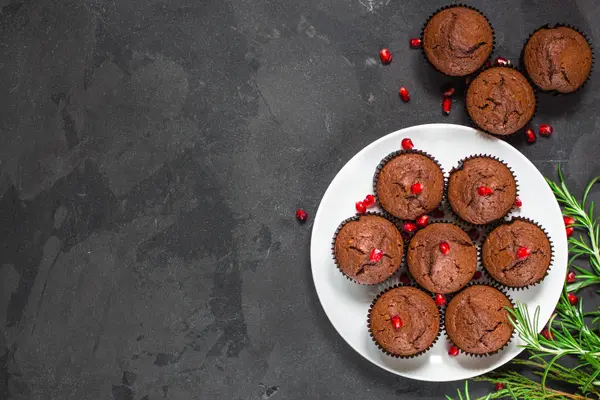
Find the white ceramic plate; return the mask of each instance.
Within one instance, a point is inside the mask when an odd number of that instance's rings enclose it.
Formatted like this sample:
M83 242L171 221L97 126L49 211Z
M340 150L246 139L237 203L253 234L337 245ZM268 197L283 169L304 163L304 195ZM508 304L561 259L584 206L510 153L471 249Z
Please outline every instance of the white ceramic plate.
M383 137L364 148L345 165L332 181L323 197L315 217L311 240L311 259L313 279L319 299L329 319L339 333L350 346L365 358L382 368L399 375L425 381L450 381L470 378L490 371L508 362L523 350L516 346L523 343L516 335L510 344L497 354L479 359L462 354L454 358L447 355L449 343L443 334L432 349L423 355L412 359L399 359L388 356L381 352L371 340L367 327L367 316L369 307L374 297L382 290L398 282L393 279L377 286L363 286L346 279L336 267L332 259L331 244L334 233L340 222L355 214L354 203L372 192L372 179L376 167L386 155L399 149L402 138L409 137L414 142L415 148L428 152L440 162L446 173L463 158L478 153L490 154L503 160L514 170L519 182L519 196L523 203L521 210L512 214L528 217L538 222L545 228L554 244L554 261L549 274L541 284L527 290L508 292L513 299L527 304L532 314L536 307L540 307L540 330L550 317L559 299L567 268L567 243L561 211L549 187L540 173L529 160L509 144L471 128L452 124L429 124L416 126L400 130Z

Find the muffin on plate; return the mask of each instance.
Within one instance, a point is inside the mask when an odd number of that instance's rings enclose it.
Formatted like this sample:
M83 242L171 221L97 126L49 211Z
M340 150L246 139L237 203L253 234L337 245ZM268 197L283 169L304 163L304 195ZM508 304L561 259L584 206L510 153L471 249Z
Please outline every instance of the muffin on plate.
M501 219L510 211L514 204L517 196L517 184L514 176L510 169L503 163L489 156L480 155L461 160L461 166L451 171L448 184L448 201L453 211L462 219L467 222L478 225L485 224Z
M376 197L384 210L393 216L403 219L412 220L435 209L440 205L444 192L444 177L441 167L427 154L412 150L414 151L400 151L391 154L382 161L376 172L374 182L374 189Z
M482 72L472 81L467 90L466 99L466 107L470 118L477 127L486 132L496 135L504 136L513 134L525 126L534 115L536 107L536 99L533 89L525 77L515 69L508 67L492 67Z
M523 60L528 74L536 86L545 91L554 90L561 93L571 93L581 87L587 80L591 72L593 56L591 47L585 37L574 29L564 26L560 26L552 28L544 27L534 32L528 40L524 48Z
M344 275L358 283L365 284L377 284L383 282L399 269L403 261L404 244L402 236L395 224L381 216L372 214L368 214L351 218L343 222L336 232L333 245L334 258L339 269Z
M416 233L410 242L407 252L407 260L409 271L418 284L431 292L444 294L456 292L462 288L471 280L477 269L477 249L467 233L457 226L449 223L433 223Z
M492 28L486 18L479 11L463 6L451 6L439 11L431 17L425 26L422 36L424 53L429 62L439 71L450 76L466 76L478 70L485 62L491 54L494 43L494 36Z
M445 314L445 326L448 337L457 347L468 354L477 355L487 355L495 353L506 345L512 337L513 327L508 318L508 313L504 307L513 308L511 302L505 294L493 287L484 285L473 285L465 289L452 298L447 307Z
M428 294L414 287L405 286L391 288L379 295L375 300L369 311L368 324L372 339L385 353L398 357L412 357L423 353L431 347L438 337L440 332L440 314L434 301Z
M501 284L511 287L524 287L538 283L545 277L552 261L552 248L549 240L544 231L537 225L527 220L517 219L510 222L502 224L491 231L483 243L482 252L482 262L489 275Z

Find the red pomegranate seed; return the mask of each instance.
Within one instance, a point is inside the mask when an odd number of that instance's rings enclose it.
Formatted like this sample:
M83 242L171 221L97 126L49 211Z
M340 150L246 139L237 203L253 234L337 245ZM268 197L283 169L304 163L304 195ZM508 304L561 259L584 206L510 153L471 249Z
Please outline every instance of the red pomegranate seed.
M471 228L468 232L469 237L474 241L478 240L480 236L480 233L478 229L476 228Z
M566 229L566 233L567 237L570 237L574 232L574 228L572 227L567 227Z
M488 196L492 194L493 194L493 189L483 186L479 186L478 189L478 194L481 196Z
M482 276L482 272L478 270L474 273L474 274L472 279L477 280L481 278Z
M393 316L391 319L392 324L395 329L399 329L401 328L403 324L402 321L399 316L395 315L397 316Z
M379 51L379 55L381 60L383 64L388 64L392 62L392 55L388 48L384 48Z
M550 331L546 328L544 328L540 333L544 338L548 340L552 340L553 338L553 337Z
M452 346L448 351L448 355L452 356L453 357L457 356L459 354L459 350L457 346Z
M355 207L357 212L360 213L365 213L366 211L366 207L363 201L359 201L355 203Z
M371 194L368 194L363 201L363 204L367 209L375 204L375 196Z
M432 218L443 218L445 214L444 215L444 211L440 208L438 208L436 209L430 213Z
M411 283L410 280L410 279L407 274L402 274L399 279L401 283L405 285L409 285Z
M499 56L494 60L494 65L499 66L506 66L511 65L511 62L507 59L503 57Z
M302 209L298 209L296 212L296 217L299 221L303 222L307 220L308 214Z
M378 262L383 258L384 254L385 253L381 250L377 248L373 248L371 252L370 253L369 257L372 262Z
M421 215L416 221L416 225L417 223L418 227L423 228L427 226L429 222L429 217L426 215Z
M534 132L531 128L527 128L525 131L526 138L528 143L533 143L536 141L536 137Z
M514 206L518 208L521 208L523 203L522 202L522 201L518 196L515 201Z
M435 299L435 301L436 305L440 307L445 305L446 303L446 299L444 295L442 294L436 294Z
M564 214L563 219L565 226L569 226L575 224L575 222L576 222L574 218L566 215L565 216Z
M574 283L576 280L576 274L572 271L571 271L567 274L566 281L568 283Z
M405 222L403 226L403 230L408 233L411 233L417 230L417 226L413 223L409 222Z
M455 88L451 86L452 87L447 88L443 93L444 98L447 98L451 97L454 93L455 92Z
M442 104L442 109L444 114L447 115L449 114L451 109L452 101L450 97L444 97Z
M531 250L526 247L520 247L517 251L516 256L518 260L522 260L528 258L531 254Z
M442 254L446 255L449 253L450 249L450 247L448 243L444 241L443 241L439 243L439 248L442 253Z
M405 87L401 87L399 90L399 94L401 98L404 102L408 102L410 100L410 96L408 91Z
M500 382L499 382L495 384L495 387L497 391L499 391L505 388L505 384Z
M568 294L568 298L569 302L573 305L576 305L578 301L578 297L575 295L571 293Z
M414 146L414 145L411 139L409 138L404 138L401 142L401 146L403 150L412 150Z
M423 192L423 186L421 183L417 182L413 184L410 189L412 194L417 195Z
M422 40L419 38L411 38L409 42L410 48L415 49L421 48L422 44Z
M553 132L553 128L551 125L545 124L540 124L539 129L539 134L543 136L550 136Z

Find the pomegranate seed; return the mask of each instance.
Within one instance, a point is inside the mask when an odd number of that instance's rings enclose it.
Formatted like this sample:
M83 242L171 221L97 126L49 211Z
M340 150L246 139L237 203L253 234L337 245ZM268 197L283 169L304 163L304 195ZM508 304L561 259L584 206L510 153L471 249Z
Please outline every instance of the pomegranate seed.
M399 279L401 283L405 285L409 285L411 283L410 280L410 279L407 274L402 274Z
M404 138L401 142L401 146L403 150L411 150L414 146L414 145L411 139L409 138Z
M445 214L444 215L444 211L440 208L438 208L431 212L431 217L434 218L443 218Z
M455 90L455 88L451 86L452 87L447 88L443 93L444 98L446 98L450 97L454 94Z
M418 227L423 228L427 226L429 222L429 217L426 215L421 215L416 221L416 225L417 223Z
M410 189L412 194L417 195L423 192L423 186L421 183L417 182L413 184Z
M569 216L564 215L563 218L563 219L565 226L569 226L575 224L575 222L576 222L574 218Z
M375 196L371 194L368 194L363 201L363 204L367 209L375 204Z
M422 44L422 40L419 38L411 38L409 42L410 48L415 49L421 48Z
M550 136L553 132L553 128L551 125L545 124L540 124L539 129L539 134L543 136Z
M436 305L440 307L445 305L446 303L446 299L444 295L442 294L436 294L435 299L435 301Z
M566 233L567 237L573 236L572 235L574 232L574 228L572 227L567 227L566 229Z
M355 207L357 212L360 213L365 213L366 211L366 207L363 201L359 201L355 203Z
M439 248L442 253L442 254L446 255L449 253L450 249L450 247L448 243L444 241L443 241L439 243Z
M536 141L536 137L534 132L531 128L527 128L525 131L526 138L528 143L533 143Z
M299 221L303 222L307 220L308 214L302 209L298 209L296 212L296 217Z
M481 196L488 196L492 194L493 194L493 189L483 186L479 186L478 189L478 194Z
M392 55L388 48L384 48L379 51L379 55L381 60L383 64L388 64L392 62Z
M497 391L499 391L505 388L505 384L500 382L499 382L495 384L495 387Z
M405 87L401 87L399 90L399 94L401 98L404 102L408 102L410 100L410 96L408 91Z
M511 62L507 59L503 57L499 56L494 60L494 65L499 66L506 66L511 65Z
M397 316L393 316L391 319L392 324L395 329L399 329L401 328L403 324L402 321L399 316L395 315Z
M526 247L520 247L517 251L516 255L518 260L522 260L528 258L531 254L531 250Z
M417 226L413 223L409 222L405 222L403 226L403 230L408 233L411 233L417 230Z
M571 293L568 294L568 298L569 302L573 305L576 305L578 301L578 297L575 295Z
M572 271L571 271L567 274L566 281L568 283L574 283L576 280L576 276L574 272Z
M447 115L449 114L451 109L452 101L450 97L445 97L443 100L442 105L442 109L444 114Z
M477 280L481 278L482 276L482 272L478 270L474 273L474 274L472 279Z
M459 350L458 347L454 346L452 346L448 351L448 355L452 356L453 357L457 356L459 354Z
M552 340L553 338L553 337L550 331L546 328L544 328L540 333L544 338L548 340Z
M514 204L517 208L521 208L522 206L522 202L519 197L517 197Z
M384 254L385 253L381 250L377 248L373 248L371 252L370 253L369 257L372 262L378 262L383 258Z
M474 241L478 240L480 236L480 233L478 229L476 228L471 228L468 232L469 237Z

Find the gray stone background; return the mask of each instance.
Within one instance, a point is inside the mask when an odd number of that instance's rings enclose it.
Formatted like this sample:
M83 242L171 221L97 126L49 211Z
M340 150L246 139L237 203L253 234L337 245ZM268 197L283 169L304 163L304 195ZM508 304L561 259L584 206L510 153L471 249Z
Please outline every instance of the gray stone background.
M463 383L426 384L394 376L364 361L334 332L317 299L312 281L308 253L311 223L300 226L294 219L295 208L303 206L312 216L329 182L349 158L370 142L398 128L429 122L467 123L460 95L447 118L440 113L440 86L447 81L426 65L419 51L408 49L408 38L418 36L424 20L444 1L356 0L204 0L38 0L34 1L0 0L0 327L0 399L354 399L441 398ZM570 187L578 194L589 179L600 172L598 126L599 79L595 75L583 91L568 97L541 96L535 123L552 123L555 134L528 147L522 134L510 139L546 176L555 176L556 164L563 164ZM487 14L496 30L496 53L516 61L525 37L540 24L560 21L581 27L596 42L599 34L600 4L594 0L560 1L509 0L472 2ZM390 47L395 61L387 67L378 63L378 49ZM396 93L401 84L411 89L411 103L403 104ZM481 383L473 391L481 396L491 388ZM588 303L596 301L593 292L584 296Z

